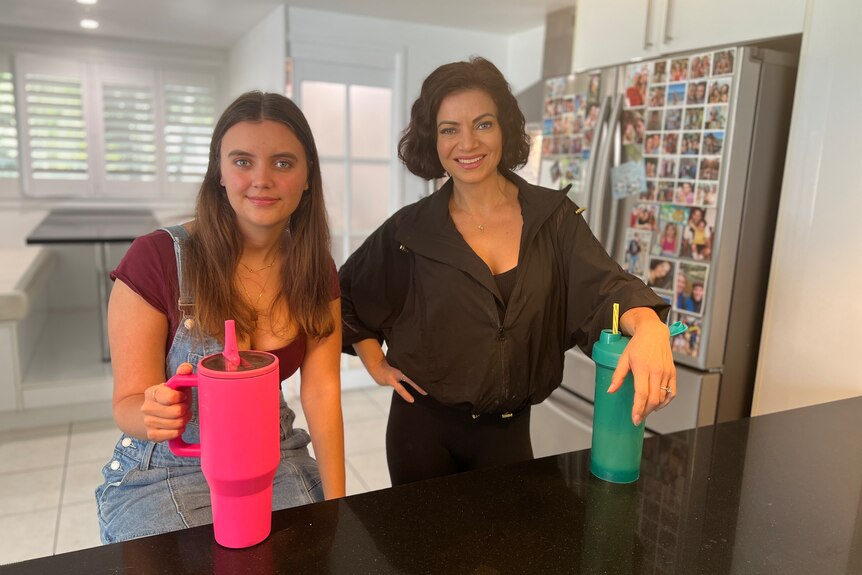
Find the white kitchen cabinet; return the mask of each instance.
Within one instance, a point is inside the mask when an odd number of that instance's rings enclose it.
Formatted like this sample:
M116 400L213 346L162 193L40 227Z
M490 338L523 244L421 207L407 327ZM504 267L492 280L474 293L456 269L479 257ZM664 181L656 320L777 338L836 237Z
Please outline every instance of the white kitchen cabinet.
M735 45L793 34L800 34L803 28L806 0L578 0L575 30L574 72L672 54L729 45Z

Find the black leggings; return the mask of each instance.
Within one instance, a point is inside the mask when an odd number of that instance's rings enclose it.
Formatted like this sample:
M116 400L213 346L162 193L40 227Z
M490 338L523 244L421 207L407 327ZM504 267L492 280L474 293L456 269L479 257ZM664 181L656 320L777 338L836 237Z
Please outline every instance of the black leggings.
M392 486L470 470L528 460L534 458L530 437L530 408L526 407L511 417L504 419L499 416L483 415L475 419L468 413L445 406L427 396L412 392L416 402L411 404L402 399L397 393L393 393L386 434L387 459Z

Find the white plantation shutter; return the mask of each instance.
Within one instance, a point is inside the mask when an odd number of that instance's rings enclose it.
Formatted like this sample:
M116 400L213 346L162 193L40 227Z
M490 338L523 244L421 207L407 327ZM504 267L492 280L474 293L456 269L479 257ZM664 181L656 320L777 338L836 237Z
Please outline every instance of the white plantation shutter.
M4 60L0 64L0 191L5 195L10 195L17 192L19 172L18 147L18 136L16 116L15 96L13 86L13 77L8 62Z
M83 63L31 55L19 54L16 58L16 98L21 110L22 123L19 129L22 157L21 167L25 175L28 193L37 196L58 196L81 195L89 191L89 151L87 127L87 109L84 86L85 70Z
M104 84L102 88L103 106L105 174L107 180L133 181L155 181L157 177L157 151L155 139L155 113L152 87L116 84Z
M210 142L217 112L215 101L215 84L214 77L203 75L182 75L178 73L165 73L163 88L165 166L169 184L180 184L193 185L196 189L202 180L207 168Z

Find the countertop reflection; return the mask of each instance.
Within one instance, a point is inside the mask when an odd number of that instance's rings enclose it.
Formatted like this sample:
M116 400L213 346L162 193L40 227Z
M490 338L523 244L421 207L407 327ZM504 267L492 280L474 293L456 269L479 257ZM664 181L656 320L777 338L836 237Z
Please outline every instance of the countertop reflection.
M0 567L0 573L135 573L148 574L215 573L220 574L391 573L548 574L555 573L664 574L791 573L820 574L862 573L862 397L646 439L640 481L630 485L612 485L590 477L588 450L373 492L274 513L272 534L264 543L246 550L227 550L216 545L209 526Z

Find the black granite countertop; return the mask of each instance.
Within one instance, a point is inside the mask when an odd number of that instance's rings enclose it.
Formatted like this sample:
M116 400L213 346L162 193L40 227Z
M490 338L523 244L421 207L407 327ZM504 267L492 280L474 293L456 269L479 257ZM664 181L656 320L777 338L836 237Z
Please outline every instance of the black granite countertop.
M590 477L588 450L493 469L462 474L278 512L273 515L273 533L263 544L244 550L227 550L216 545L209 526L0 567L0 575L65 573L82 574L288 574L331 573L552 574L556 573L635 574L861 574L862 562L862 397L646 439L640 481L630 485L611 485Z
M109 209L59 208L51 210L35 229L26 238L27 244L107 243L131 242L139 236L152 232L160 227L152 211L147 209L115 208Z

